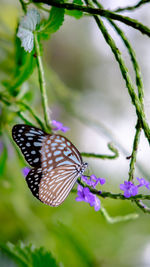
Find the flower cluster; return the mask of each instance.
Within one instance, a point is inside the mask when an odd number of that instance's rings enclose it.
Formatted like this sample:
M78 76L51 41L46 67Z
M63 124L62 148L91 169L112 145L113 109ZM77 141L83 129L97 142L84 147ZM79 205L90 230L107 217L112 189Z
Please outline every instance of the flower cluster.
M78 184L77 193L76 201L82 201L86 202L90 204L90 206L94 206L95 211L101 210L100 209L100 201L98 197L92 193L91 193L89 188L88 187L84 187ZM99 183L101 185L105 184L105 179L103 178L97 178L94 174L89 177L82 175L81 177L82 181L86 183L87 185L92 187L95 188L98 184ZM100 190L99 193L101 193Z
M60 122L55 120L52 120L52 124L55 128L52 129L55 131L59 131L59 130L63 132L68 132L66 131L70 130L70 128L62 125L64 124Z
M90 204L90 206L94 206L95 211L98 211L100 208L100 202L99 198L95 196L95 195L91 193L88 187L83 187L80 185L78 185L77 192L78 196L76 197L76 201L82 201L86 202Z
M129 181L124 181L124 184L120 184L120 190L123 190L124 192L124 197L128 198L132 196L134 196L138 194L138 189L143 186L144 186L148 189L150 190L150 182L147 181L143 178L137 178L137 179L139 183L138 185L134 185L133 182Z
M82 175L81 178L83 181L84 182L88 185L94 188L96 187L99 182L100 185L104 185L106 181L105 180L104 178L97 178L94 174L89 177Z

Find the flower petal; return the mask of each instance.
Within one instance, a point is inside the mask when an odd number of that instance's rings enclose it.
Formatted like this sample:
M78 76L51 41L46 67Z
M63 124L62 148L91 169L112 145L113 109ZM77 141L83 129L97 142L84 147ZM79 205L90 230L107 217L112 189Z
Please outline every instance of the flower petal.
M28 167L24 167L22 170L23 176L26 177L31 169Z

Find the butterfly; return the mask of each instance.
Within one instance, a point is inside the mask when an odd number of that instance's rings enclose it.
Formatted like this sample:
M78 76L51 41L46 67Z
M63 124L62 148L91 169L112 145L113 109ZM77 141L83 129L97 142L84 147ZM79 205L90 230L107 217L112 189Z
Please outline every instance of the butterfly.
M55 134L48 134L40 129L35 127L23 124L18 124L13 127L12 132L12 136L14 140L21 150L23 154L26 161L32 168L26 177L26 181L29 188L34 196L42 202L48 205L56 207L60 205L66 198L76 182L78 177L82 175L89 164L83 162L82 158L79 151L77 149L68 139L61 135Z

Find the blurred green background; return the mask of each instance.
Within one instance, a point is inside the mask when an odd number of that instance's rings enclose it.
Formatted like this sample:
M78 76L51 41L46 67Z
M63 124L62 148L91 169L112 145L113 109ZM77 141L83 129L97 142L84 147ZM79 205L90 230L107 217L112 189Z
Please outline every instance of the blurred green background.
M79 151L110 154L106 144L111 140L119 147L120 157L115 160L86 160L89 164L89 174L93 173L100 177L105 177L106 183L103 188L106 191L119 192L119 184L128 178L129 161L125 158L131 154L136 122L136 115L119 69L109 48L106 44L96 26L93 19L88 16L78 20L66 16L64 24L56 34L52 35L50 40L44 44L44 50L43 54L49 103L52 118L61 121L71 129L66 135L77 147ZM100 212L96 212L86 203L75 202L76 193L71 193L63 205L57 208L52 208L41 203L32 196L26 185L21 169L26 165L20 153L18 154L11 138L11 129L14 124L21 121L9 108L2 105L0 117L2 135L0 141L6 144L7 152L1 154L0 158L8 156L7 160L0 173L0 244L9 241L15 244L20 240L26 244L31 243L37 247L43 246L53 254L61 266L84 267L84 266L113 267L135 266L144 267L150 266L150 216L142 213L132 202L107 199L101 199L102 203L111 216L123 215L137 211L141 216L136 220L114 224L107 223ZM23 14L19 1L4 1L0 0L0 87L4 88L3 81L13 78L15 47L14 42L16 29L19 19ZM149 119L150 107L149 109L150 97L149 89L150 79L149 71L150 67L150 54L148 38L133 30L120 24L125 31L134 47L143 73L145 89L145 106L147 115ZM27 90L26 99L42 117L42 110L37 71L35 70L28 80L21 86L20 90ZM138 155L136 176L149 179L149 145L142 134ZM149 11L146 6L134 12L133 16L146 25L150 25ZM134 77L129 57L122 43L115 33L105 21L106 25L122 51L132 75ZM102 1L107 9L131 3L131 1ZM0 266L14 266L13 261L0 252ZM138 1L132 1L133 5Z

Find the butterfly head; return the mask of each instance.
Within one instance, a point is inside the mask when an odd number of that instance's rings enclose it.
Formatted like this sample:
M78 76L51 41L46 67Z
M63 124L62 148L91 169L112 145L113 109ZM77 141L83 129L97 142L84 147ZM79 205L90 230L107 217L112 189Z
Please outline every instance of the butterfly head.
M87 167L88 167L88 163L82 163L82 165L78 165L77 169L79 174L82 175Z

